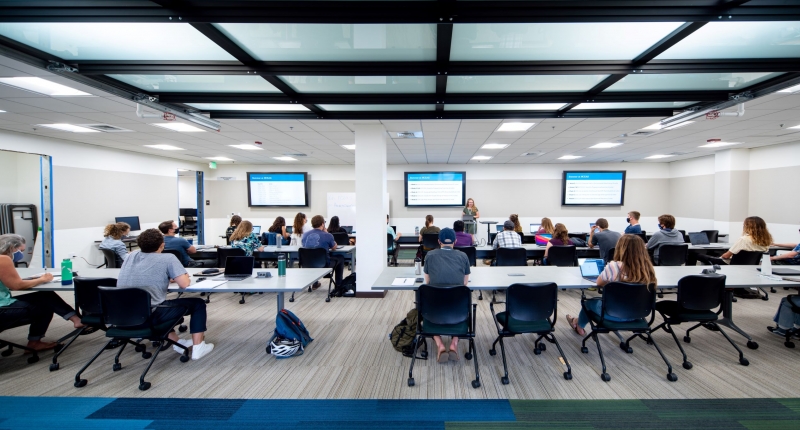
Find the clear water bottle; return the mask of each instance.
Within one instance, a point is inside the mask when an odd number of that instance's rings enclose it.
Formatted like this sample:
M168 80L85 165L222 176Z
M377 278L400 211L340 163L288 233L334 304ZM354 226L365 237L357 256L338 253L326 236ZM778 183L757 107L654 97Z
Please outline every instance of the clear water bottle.
M276 240L276 248L280 250L282 246L283 237L281 235L277 235L275 236Z
M420 275L421 273L421 261L423 261L419 258L415 258L414 262L415 266L415 273L416 275Z
M419 228L417 225L415 228L415 235L419 235Z
M61 281L62 285L72 285L73 281L72 263L70 259L66 258L61 262Z
M762 257L761 264L761 274L769 276L772 275L772 271L770 255L768 253L764 253Z

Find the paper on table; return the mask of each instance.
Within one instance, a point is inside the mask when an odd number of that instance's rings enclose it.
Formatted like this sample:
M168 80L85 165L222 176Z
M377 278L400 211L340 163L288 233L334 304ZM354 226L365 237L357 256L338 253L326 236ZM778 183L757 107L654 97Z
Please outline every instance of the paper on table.
M393 286L410 286L414 285L415 281L415 278L411 277L413 278L395 278L393 282L392 283Z
M193 284L186 288L186 290L198 290L202 289L203 290L215 288L228 282L226 281L219 281L206 280Z

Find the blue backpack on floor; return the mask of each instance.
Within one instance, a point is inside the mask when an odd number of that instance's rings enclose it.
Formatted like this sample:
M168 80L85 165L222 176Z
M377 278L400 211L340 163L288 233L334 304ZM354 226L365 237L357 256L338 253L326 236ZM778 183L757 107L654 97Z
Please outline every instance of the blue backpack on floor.
M286 339L294 339L300 341L304 349L313 340L302 321L290 311L283 309L277 314L275 331L273 337L270 341L278 337Z

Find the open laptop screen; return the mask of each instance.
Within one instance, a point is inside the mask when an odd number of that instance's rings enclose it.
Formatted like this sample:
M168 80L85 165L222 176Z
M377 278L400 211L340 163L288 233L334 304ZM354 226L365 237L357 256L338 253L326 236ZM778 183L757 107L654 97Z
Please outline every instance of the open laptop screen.
M539 229L541 226L541 224L532 224L534 223L530 224L530 233L533 234L537 233Z
M236 256L230 256L226 258L225 271L225 276L233 276L252 275L254 263L254 257Z
M261 226L253 226L253 231L251 231L257 235L260 234Z

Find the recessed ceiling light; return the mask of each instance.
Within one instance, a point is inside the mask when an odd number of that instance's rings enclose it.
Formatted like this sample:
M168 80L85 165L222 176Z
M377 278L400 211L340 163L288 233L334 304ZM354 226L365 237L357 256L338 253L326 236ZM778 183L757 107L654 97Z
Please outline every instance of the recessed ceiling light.
M714 148L727 146L736 145L740 144L742 142L731 142L713 141L715 142L710 142L704 145L698 146L701 148Z
M583 158L583 156L569 155L565 155L558 158L560 160L571 160L581 158Z
M670 130L682 127L694 123L694 121L687 121L674 125L662 125L660 121L644 128L641 130Z
M225 157L217 156L215 157L204 157L205 159L217 161L233 161L235 160Z
M92 129L75 125L63 123L58 123L56 124L37 124L39 126L65 131L79 133L91 133L98 132L100 131Z
M9 78L0 78L0 83L25 90L54 97L63 96L91 96L93 95L64 85L62 85L51 81L36 77L13 77Z
M509 146L508 144L488 143L489 144L485 144L480 148L483 149L503 149Z
M526 131L536 124L534 123L528 123L510 122L501 124L497 131Z
M184 148L177 147L172 145L162 144L158 144L156 145L143 145L146 147L152 148L156 149L169 151L184 150Z
M419 131L404 131L402 132L396 132L394 133L397 138L406 139L414 139L423 138L423 132Z
M488 156L480 155L478 156L474 156L473 155L472 160L479 160L477 161L484 160L489 160L493 158L492 156Z
M1 110L0 109L0 113L4 113L7 111Z
M348 150L354 150L356 149L356 145L354 144L350 144L346 145L340 145L344 148Z
M796 125L798 126L788 127L791 129L800 129L800 125Z
M646 157L644 158L646 159L659 159L671 157L674 155L666 154L655 154L657 155L653 155Z
M235 145L228 145L231 147L244 150L262 150L264 149L260 147L252 144L239 144Z
M206 131L185 123L175 122L171 123L151 123L151 125L163 128L174 131L181 132L204 132Z
M186 172L190 170L186 169L179 169L181 168L177 169L179 172Z
M789 87L782 90L778 91L778 93L791 93L800 92L800 85L794 85L796 86Z
M298 161L295 158L287 156L280 156L278 157L272 157L273 159L281 161Z
M594 145L588 148L595 149L604 149L616 147L622 145L623 145L623 143L613 142L603 142Z

